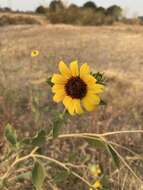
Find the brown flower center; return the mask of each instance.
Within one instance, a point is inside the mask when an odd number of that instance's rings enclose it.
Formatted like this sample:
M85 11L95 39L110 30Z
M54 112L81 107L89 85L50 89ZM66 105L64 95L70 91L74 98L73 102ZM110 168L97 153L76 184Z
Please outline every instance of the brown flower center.
M81 79L79 78L81 77L73 77L69 79L65 86L65 88L67 95L71 96L72 98L81 99L86 95L87 91L87 86L83 80Z

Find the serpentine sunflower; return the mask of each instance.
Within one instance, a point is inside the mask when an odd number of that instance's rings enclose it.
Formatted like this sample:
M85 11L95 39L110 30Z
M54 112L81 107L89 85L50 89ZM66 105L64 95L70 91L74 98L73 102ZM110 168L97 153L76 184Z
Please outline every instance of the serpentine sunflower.
M95 183L93 184L93 188L90 188L89 190L98 190L102 188L102 184L101 184L100 180L96 180ZM94 188L94 189L93 189Z
M37 57L39 55L39 51L37 50L33 50L31 53L31 57Z
M62 60L59 64L59 69L61 74L53 74L51 82L54 84L52 88L52 92L55 93L53 100L58 103L62 101L65 107L71 115L84 113L83 112L83 108L87 111L93 111L96 106L100 103L100 98L97 94L101 93L103 90L104 86L96 83L96 79L90 74L90 68L87 64L83 64L80 68L79 70L78 66L78 62L76 61L71 62L70 66L68 67Z

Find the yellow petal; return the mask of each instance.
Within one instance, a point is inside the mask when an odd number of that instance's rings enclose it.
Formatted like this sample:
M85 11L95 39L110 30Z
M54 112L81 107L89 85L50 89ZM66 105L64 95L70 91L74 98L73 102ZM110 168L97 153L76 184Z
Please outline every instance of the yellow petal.
M64 89L64 85L57 84L53 86L52 89L53 94L54 93L58 93L58 91L66 91Z
M96 84L92 85L88 85L88 89L94 93L97 94L95 93L99 94L97 93L102 93L104 89L104 85L99 84Z
M74 100L72 99L69 103L68 109L67 107L69 113L72 115L76 114L73 112L75 111Z
M82 99L82 103L86 110L89 111L93 111L95 109L96 105L98 105L100 103L100 99L99 96L96 95L88 92L86 96Z
M66 96L63 101L63 103L68 111L69 111L70 114L73 115L76 113L79 114L83 113L83 109L81 107L80 100L78 99L72 99L71 97L67 96Z
M53 97L53 102L54 100L57 104L58 103L64 99L65 95L66 94L61 94L63 93L59 94L55 94Z
M83 108L82 110L81 104L79 99L74 99L74 105L75 111L78 115L79 114L83 113Z
M80 67L80 77L84 76L85 75L89 75L90 73L90 68L86 63L84 64Z
M101 189L102 187L102 185L100 181L98 180L94 182L96 183L93 184L93 187L97 189Z
M87 101L84 99L83 98L82 103L84 107L87 111L93 111L95 108L96 107L95 104L92 104Z
M67 79L63 76L59 74L54 74L52 78L51 82L55 84L65 84L67 81Z
M64 97L63 103L66 109L68 109L68 108L71 104L70 103L72 100L73 99L69 96L65 96L65 99Z
M98 105L100 102L100 97L97 95L93 94L89 92L88 95L89 102L94 103L92 104Z
M62 60L59 64L59 69L62 75L68 78L72 77L71 76L71 72L69 68L67 66Z
M70 67L72 76L76 77L77 76L79 75L78 66L78 62L77 61L73 61L72 63L71 61Z
M82 80L89 86L90 86L96 83L96 79L91 75L85 75L81 77Z
M64 96L62 97L66 96L66 94L64 90L62 89L58 90L57 89L56 94L54 91L55 95L62 96Z

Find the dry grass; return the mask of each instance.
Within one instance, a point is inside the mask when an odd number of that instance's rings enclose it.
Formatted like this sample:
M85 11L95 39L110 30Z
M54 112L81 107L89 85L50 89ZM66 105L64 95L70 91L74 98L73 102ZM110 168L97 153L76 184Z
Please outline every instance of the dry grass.
M104 71L108 81L107 87L104 96L108 103L106 107L100 107L95 112L78 117L74 117L67 125L64 129L64 133L69 132L103 132L121 130L128 130L143 129L143 42L143 28L140 26L125 26L103 27L78 27L59 25L55 26L49 25L44 25L40 26L11 26L0 29L0 120L0 130L3 131L4 125L8 122L12 123L22 134L21 136L25 136L41 127L49 130L50 126L51 109L54 107L60 108L51 102L51 93L49 88L44 84L35 85L30 82L49 76L53 71L57 71L57 65L60 59L69 62L74 59L78 59L81 63L86 62L90 64L93 70ZM125 168L121 168L119 171L115 171L110 162L108 163L106 155L102 156L99 152L95 151L86 144L82 146L81 142L57 141L52 145L49 145L48 149L52 150L52 156L57 157L62 160L63 156L62 152L64 152L65 160L69 159L69 152L71 157L75 155L73 162L93 163L98 162L102 164L105 173L110 175L111 189L116 190L141 190L142 187L138 184L137 180L132 177ZM114 135L111 140L121 144L130 148L142 156L143 154L143 137L141 134L131 135ZM65 189L72 190L87 189L82 184L74 179L68 179L63 183L58 184L59 189L63 190ZM34 93L40 100L38 109L41 111L41 114L35 116L31 110L30 89L34 88ZM139 160L129 160L130 164L141 178L143 177L143 163ZM40 56L33 61L30 57L30 51L37 48L40 52ZM127 155L127 152L122 150L120 154ZM75 148L78 142L79 149ZM23 190L29 189L26 185ZM81 154L79 159L76 154ZM18 185L17 189L21 188Z

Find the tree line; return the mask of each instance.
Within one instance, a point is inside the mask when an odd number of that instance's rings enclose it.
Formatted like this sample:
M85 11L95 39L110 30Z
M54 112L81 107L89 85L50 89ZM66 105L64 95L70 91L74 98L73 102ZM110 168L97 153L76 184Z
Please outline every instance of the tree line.
M123 16L123 10L120 6L114 5L107 8L107 9L103 7L98 7L94 2L90 1L89 1L85 3L81 6L77 6L76 4L70 4L69 6L65 6L63 2L60 0L52 0L48 7L40 6L37 8L35 12L39 14L45 14L47 15L47 19L52 23L56 24L57 23L71 24L82 25L104 25L102 24L110 25L114 23L116 21L120 21Z

